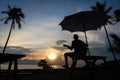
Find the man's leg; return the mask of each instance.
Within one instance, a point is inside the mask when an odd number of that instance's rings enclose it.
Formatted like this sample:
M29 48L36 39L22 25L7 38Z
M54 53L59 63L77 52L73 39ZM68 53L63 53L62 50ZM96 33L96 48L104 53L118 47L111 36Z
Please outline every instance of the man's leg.
M68 63L68 59L69 53L65 53L64 55L65 61L65 66L68 67L69 66Z
M73 68L74 69L76 65L77 61L77 59L73 59L72 62L71 68Z
M74 54L72 53L65 53L64 55L65 61L65 65L62 67L69 67L68 62L68 56L70 56Z

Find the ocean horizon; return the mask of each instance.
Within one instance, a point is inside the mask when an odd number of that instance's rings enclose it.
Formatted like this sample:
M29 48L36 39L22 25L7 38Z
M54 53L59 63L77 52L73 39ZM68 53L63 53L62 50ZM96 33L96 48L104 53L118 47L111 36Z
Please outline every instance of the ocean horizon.
M18 69L42 69L42 67L37 66L39 65L29 64L25 64L27 65L23 64L19 64L18 67ZM8 64L1 64L1 69L3 70L7 70L8 68ZM54 68L52 69L60 69L63 68L59 65L50 65ZM12 70L14 68L12 64Z

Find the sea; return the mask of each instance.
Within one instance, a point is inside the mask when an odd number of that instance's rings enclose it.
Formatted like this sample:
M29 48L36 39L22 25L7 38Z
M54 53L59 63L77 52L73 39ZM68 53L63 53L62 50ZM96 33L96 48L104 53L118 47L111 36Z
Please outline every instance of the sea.
M28 64L30 65L26 64L28 65L19 64L18 67L18 69L42 69L42 67L37 66L39 65ZM1 66L0 66L2 70L7 70L8 68L8 64L1 64ZM54 68L52 69L61 69L64 68L59 65L50 65ZM12 64L12 68L13 70L13 66Z

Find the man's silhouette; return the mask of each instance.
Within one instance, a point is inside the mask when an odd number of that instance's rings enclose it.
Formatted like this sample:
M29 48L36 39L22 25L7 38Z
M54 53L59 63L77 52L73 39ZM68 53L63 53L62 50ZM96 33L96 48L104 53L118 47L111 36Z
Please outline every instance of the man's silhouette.
M65 45L62 46L69 48L67 49L69 49L73 50L74 48L74 52L65 53L64 55L65 61L66 64L62 67L68 68L69 67L68 62L68 56L71 57L72 57L72 61L74 61L74 59L78 57L82 57L86 55L87 53L87 45L82 41L77 38L80 37L76 34L75 33L73 37L74 39L72 42L71 46Z

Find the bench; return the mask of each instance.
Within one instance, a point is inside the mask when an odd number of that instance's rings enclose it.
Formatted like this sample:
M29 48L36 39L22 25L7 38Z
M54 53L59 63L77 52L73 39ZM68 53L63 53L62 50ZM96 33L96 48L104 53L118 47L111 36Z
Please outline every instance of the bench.
M106 61L106 57L104 56L85 56L83 57L71 57L74 61L72 63L71 68L75 68L76 64L78 60L84 60L85 61L87 66L89 67L91 64L92 66L96 65L96 61L101 60L105 63Z
M14 71L16 72L18 69L18 64L17 60L21 58L25 57L25 55L15 54L6 54L0 53L0 64L7 62L9 62L8 68L8 72L12 71L11 70L12 62L14 62Z
M88 56L80 57L76 56L78 57L71 57L73 60L70 70L71 68L72 72L70 74L71 79L72 77L73 76L76 65L76 64L78 60L82 60L85 61L86 65L87 68L91 68L92 71L93 69L94 71L93 66L97 65L96 64L96 61L101 60L105 63L106 63L106 57L104 56ZM91 71L90 74L90 75L94 76L94 73ZM82 66L81 70L83 68ZM92 73L91 74L91 72L92 72Z

